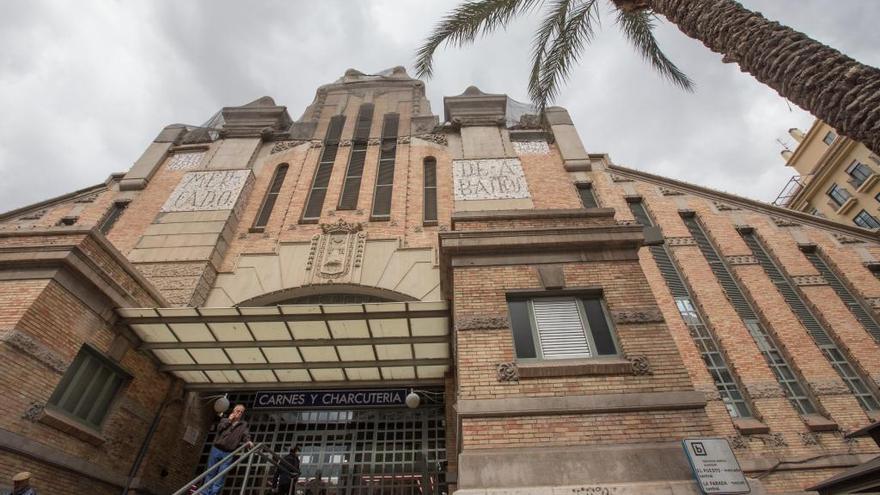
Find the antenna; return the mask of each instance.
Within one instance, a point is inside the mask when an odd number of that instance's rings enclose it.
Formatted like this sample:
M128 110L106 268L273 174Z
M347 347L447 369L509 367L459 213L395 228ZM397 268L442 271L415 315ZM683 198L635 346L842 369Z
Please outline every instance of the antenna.
M777 138L776 141L777 142L782 146L784 150L789 151L791 151L790 146L789 148L788 144L781 139Z

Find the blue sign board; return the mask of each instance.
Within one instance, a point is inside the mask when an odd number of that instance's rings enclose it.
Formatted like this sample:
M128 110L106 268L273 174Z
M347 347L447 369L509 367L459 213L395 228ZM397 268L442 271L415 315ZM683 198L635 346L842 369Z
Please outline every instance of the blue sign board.
M405 399L410 390L406 389L365 389L343 390L336 389L332 390L312 390L272 391L258 392L255 397L252 409L313 409L336 408L367 408L402 407L406 405Z

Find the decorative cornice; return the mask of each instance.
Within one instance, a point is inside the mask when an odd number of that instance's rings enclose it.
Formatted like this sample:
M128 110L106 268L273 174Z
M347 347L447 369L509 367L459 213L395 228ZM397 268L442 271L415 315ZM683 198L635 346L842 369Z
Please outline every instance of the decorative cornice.
M359 222L350 223L341 218L333 223L321 223L320 227L323 233L327 234L336 233L349 233L360 232L363 228L363 224Z
M682 246L696 246L697 244L693 237L666 237L665 241L668 245L673 247Z
M483 315L476 316L457 318L455 322L455 329L458 331L483 330L488 330L505 329L509 327L509 322L506 315Z
M0 333L0 341L14 348L24 354L40 362L57 373L63 373L67 367L67 363L62 357L27 334L16 329L7 330Z
M611 311L612 320L617 324L632 324L659 323L665 321L661 311L657 308L641 308L639 309L635 309L615 311Z
M726 256L727 263L733 266L744 265L757 265L758 263L757 259L752 255L733 255L729 256Z

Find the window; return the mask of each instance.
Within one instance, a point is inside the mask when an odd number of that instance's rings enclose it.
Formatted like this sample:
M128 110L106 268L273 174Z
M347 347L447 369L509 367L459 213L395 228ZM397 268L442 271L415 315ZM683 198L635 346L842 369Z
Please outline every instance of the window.
M424 200L423 219L425 225L436 225L438 220L437 203L437 188L436 159L433 157L426 157L423 162L423 174L424 192L423 196Z
M302 222L307 223L316 223L321 215L322 209L338 148L340 138L345 119L344 115L338 115L331 118L324 141L322 154L314 176L311 190L303 213Z
M857 225L863 228L870 229L875 229L880 228L880 221L865 210L862 210L854 217L853 222Z
M129 203L128 201L118 201L113 203L110 210L101 223L99 227L100 232L104 234L108 233L127 207Z
M617 349L602 301L598 297L582 298L570 296L556 297L512 298L508 302L516 352L518 359L560 359L591 358L606 355L617 355Z
M256 231L262 231L267 224L273 209L278 195L285 179L288 168L288 164L284 163L277 167L262 205L251 230Z
M84 346L67 370L49 400L50 405L92 427L99 428L107 414L113 400L130 376L120 368L91 347Z
M351 153L342 191L337 209L342 210L356 210L367 149L367 143L371 129L374 105L366 103L361 105L358 114L352 142Z
M396 151L399 117L398 113L389 113L384 116L379 164L377 172L371 220L380 221L390 219Z
M586 208L597 208L598 204L591 183L579 182L575 184L583 206Z
M826 145L830 145L835 141L837 136L836 135L833 131L828 131L825 136L824 135L823 141Z
M866 165L855 159L847 168L846 171L852 178L850 182L856 187L861 186L873 173L871 169Z
M838 208L844 204L851 196L849 192L845 189L841 187L836 184L833 184L826 193L832 200L836 204Z

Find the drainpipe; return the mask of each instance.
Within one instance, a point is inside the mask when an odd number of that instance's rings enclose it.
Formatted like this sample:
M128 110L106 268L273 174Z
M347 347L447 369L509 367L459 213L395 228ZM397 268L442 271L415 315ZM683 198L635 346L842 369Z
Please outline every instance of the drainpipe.
M167 406L177 401L182 401L182 398L178 397L173 399L171 397L175 383L173 380L169 385L162 403L157 413L150 424L148 431L139 449L138 454L134 461L127 478L126 483L121 495L127 495L131 487L131 485L146 455L153 436L157 430L163 414Z

